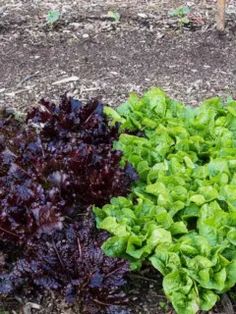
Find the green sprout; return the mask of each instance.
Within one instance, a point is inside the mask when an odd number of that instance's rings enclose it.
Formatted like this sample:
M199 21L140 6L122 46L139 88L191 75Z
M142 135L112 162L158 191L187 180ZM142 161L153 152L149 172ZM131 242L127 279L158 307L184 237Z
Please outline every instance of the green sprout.
M107 17L111 18L114 22L118 23L120 21L120 17L121 17L119 12L115 11L108 11L107 16Z
M47 23L51 25L51 26L55 24L60 18L60 12L57 10L49 10L47 16Z
M190 23L188 16L191 11L189 7L187 6L181 6L171 10L169 12L169 16L173 17L177 17L180 27L181 27Z

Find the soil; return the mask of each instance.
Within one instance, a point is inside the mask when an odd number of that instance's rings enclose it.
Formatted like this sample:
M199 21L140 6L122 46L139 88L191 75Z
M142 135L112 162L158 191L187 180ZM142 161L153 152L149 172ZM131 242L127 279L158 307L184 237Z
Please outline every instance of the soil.
M54 1L39 0L0 0L0 106L14 107L18 110L27 110L28 106L36 105L43 96L57 101L60 95L68 92L85 101L89 98L96 97L102 98L105 103L115 106L126 100L129 92L134 90L140 93L152 86L160 86L171 96L191 105L196 105L205 98L218 95L224 97L231 96L236 98L236 0L228 0L227 13L227 27L224 34L219 34L215 28L215 1L211 0L180 1L174 0L61 0ZM161 292L161 279L157 274L149 278L145 274L129 280L130 305L120 309L114 308L112 313L174 313ZM77 308L68 308L58 296L50 294L43 297L21 300L4 303L10 313L79 313ZM183 26L177 17L170 17L170 10L184 4L191 8L190 23ZM49 25L46 18L48 10L60 9L61 17L54 25ZM216 308L215 313L236 313L227 298ZM109 10L120 12L121 18L117 23L107 16ZM33 309L39 303L41 310Z

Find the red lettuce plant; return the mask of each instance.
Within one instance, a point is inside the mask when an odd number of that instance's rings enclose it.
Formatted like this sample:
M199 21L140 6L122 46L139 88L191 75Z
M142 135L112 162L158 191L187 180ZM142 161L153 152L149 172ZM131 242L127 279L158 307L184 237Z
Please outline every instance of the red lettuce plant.
M87 310L87 313L101 313L101 309L110 305L125 301L125 295L118 289L126 283L124 276L128 271L128 263L120 259L106 257L101 250L100 246L107 237L106 233L96 232L92 217L86 215L82 221L68 224L61 230L54 231L51 235L45 234L38 238L34 238L29 241L21 258L12 265L11 270L0 275L0 293L9 294L24 286L36 287L40 290L51 289L55 289L61 291L65 296L68 303L73 303L77 298L83 311Z
M24 125L19 125L14 119L4 118L0 120L0 234L1 256L5 256L5 261L4 267L0 266L0 294L7 294L12 293L26 284L49 289L57 289L64 292L68 301L73 301L76 295L89 304L93 301L102 304L101 300L108 298L108 303L113 300L111 295L116 295L116 288L124 283L123 275L127 272L127 264L123 261L105 257L100 249L100 245L104 239L104 234L98 234L93 224L92 217L88 217L86 209L93 204L100 206L108 202L111 197L128 194L131 181L136 180L136 173L128 163L123 169L120 165L121 152L112 149L113 142L118 136L118 125L110 127L103 111L103 105L97 101L92 101L84 107L78 100L64 96L58 106L50 102L43 100L40 105L29 112Z
M1 121L0 127L1 141L0 162L1 166L0 179L0 236L3 241L24 242L31 234L49 233L54 230L62 227L63 216L74 214L92 204L102 205L109 201L112 196L123 195L127 193L131 182L135 177L133 169L128 165L124 168L120 168L121 151L112 150L112 141L117 138L118 131L116 127L109 127L103 112L103 105L96 101L91 102L86 106L82 106L80 102L63 96L61 104L57 106L44 100L39 108L34 108L28 115L26 124L19 132L15 125L9 127L9 120Z

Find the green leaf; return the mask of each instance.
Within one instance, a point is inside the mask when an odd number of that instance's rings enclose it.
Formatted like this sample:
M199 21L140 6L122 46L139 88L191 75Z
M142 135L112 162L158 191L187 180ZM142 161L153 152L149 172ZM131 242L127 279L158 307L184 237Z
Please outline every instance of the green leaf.
M60 11L56 10L50 10L49 12L48 10L47 19L47 23L52 25L53 24L57 22L60 18Z
M185 24L189 24L190 23L190 19L186 16L185 16L180 19L180 23Z
M172 240L171 233L162 228L157 228L153 230L151 234L148 238L147 241L147 245L152 248L155 248L158 244L167 243L172 243Z
M222 159L214 159L216 160L212 160L208 165L209 172L210 176L215 176L219 173L225 172L226 173L230 173L229 170L228 166L228 162L226 160Z
M118 111L116 111L110 107L106 106L104 108L104 112L108 117L112 118L113 122L114 125L117 122L124 123L125 121L125 119L120 116L117 112Z
M180 234L184 234L188 232L188 230L184 222L182 221L178 221L180 222L175 222L175 223L171 225L170 230L171 234L174 235Z
M235 286L236 282L236 259L233 259L230 264L226 267L227 275L226 281L225 284L224 292Z
M236 101L231 98L229 99L227 99L228 107L227 105L227 109L235 118L236 116Z
M102 221L100 222L99 227L115 235L123 237L129 235L128 231L127 233L126 225L118 224L115 217L107 217Z
M119 12L115 11L108 11L107 16L113 20L114 22L118 23L120 21L120 17L121 17Z
M171 272L177 270L181 267L181 261L179 255L176 253L171 251L171 248L173 248L173 245L164 244L156 246L155 254L150 257L149 259L154 268L156 268L162 275L166 275Z
M188 294L191 290L193 286L193 282L189 276L183 271L173 271L164 277L163 283L163 287L166 293L171 296L174 292L180 292L178 293Z
M175 9L170 10L169 13L170 16L179 17L183 17L191 12L190 8L187 6L181 6L179 7L178 7Z
M148 92L144 94L144 102L145 102L149 105L151 110L152 110L159 116L163 117L165 114L167 106L166 97L165 93L159 89L157 88L153 88L148 91Z
M124 236L122 237L118 236L114 236L110 238L102 245L102 248L106 255L109 256L116 257L123 256L126 249L128 240L128 236Z
M166 294L170 299L177 313L184 314L193 314L197 313L200 308L199 305L200 301L194 288L193 282L190 277L186 275L186 273L179 271L175 271L164 277L163 283L163 287Z
M142 236L131 235L128 240L128 242L126 252L127 254L136 259L140 259L145 251L146 249L146 247L144 246L142 246L142 244L144 240Z
M206 202L206 200L203 195L199 194L196 194L190 197L190 201L200 206Z
M187 156L185 156L184 159L184 161L187 167L191 169L194 169L195 167L195 166L191 159Z
M236 228L230 228L232 229L228 232L227 237L228 239L232 244L236 246Z
M147 176L150 169L149 167L149 163L145 160L140 161L137 165L137 170L139 175L141 179L145 180Z
M203 289L201 289L200 292L200 306L201 310L206 311L207 311L211 310L218 300L218 296L213 292L209 290Z
M198 191L199 193L199 194L203 195L203 196L206 200L207 202L212 201L215 199L217 199L219 196L219 194L215 188L211 186L204 186L200 187Z
M169 229L172 224L173 224L173 220L169 213L164 208L158 207L157 206L156 212L155 219L158 224L159 225L166 229Z

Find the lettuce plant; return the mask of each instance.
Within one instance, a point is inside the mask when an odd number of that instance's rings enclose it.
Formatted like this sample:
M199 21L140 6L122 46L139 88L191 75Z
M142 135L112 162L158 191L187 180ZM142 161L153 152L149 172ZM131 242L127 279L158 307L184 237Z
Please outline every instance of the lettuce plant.
M119 303L126 302L124 293L118 289L126 283L125 276L129 269L128 263L120 259L106 257L100 248L101 244L107 237L106 233L97 232L94 226L94 222L90 212L86 212L83 220L66 224L62 230L56 230L50 234L45 234L40 237L31 238L20 257L16 262L11 265L10 271L4 272L0 275L0 292L3 294L9 294L23 287L35 287L42 292L50 289L57 290L64 294L67 302L71 304L77 301L80 308L83 313L100 313L104 311L104 307Z
M1 139L0 156L1 167L0 180L1 191L0 200L0 235L2 241L10 241L22 243L34 234L49 233L55 229L61 229L64 215L76 215L80 211L93 204L101 205L107 203L111 197L126 194L130 184L135 175L131 166L120 167L121 152L112 148L112 142L117 136L117 126L108 127L103 111L103 105L95 101L83 107L79 101L64 97L58 107L49 102L43 101L40 107L34 109L27 115L27 123L19 131L15 122L10 124L8 119L2 120L0 126Z
M108 256L119 256L129 260L133 269L138 269L144 261L149 261L163 276L163 288L178 314L193 314L201 310L209 310L214 306L220 295L235 285L236 281L236 157L236 101L229 99L224 105L219 98L208 99L198 107L192 108L170 99L160 89L152 88L142 98L133 93L127 102L122 105L114 112L110 107L107 112L113 120L121 122L119 139L114 146L124 152L122 163L130 162L138 172L140 179L134 185L129 197L113 198L110 203L101 208L94 207L98 227L107 231L112 235L102 246Z
M128 270L127 261L106 257L99 247L107 235L96 231L91 215L87 214L93 205L101 206L110 201L113 196L126 195L130 190L130 184L138 176L130 164L120 165L121 151L113 149L113 141L118 138L118 125L110 126L104 114L103 105L97 101L92 101L84 106L77 100L64 96L59 105L43 100L40 105L29 112L23 126L9 117L3 117L0 121L0 254L1 258L0 277L0 295L12 294L23 288L54 289L64 293L68 302L73 302L77 297L89 313L101 313L101 307L114 303L120 295L119 289L125 282L124 276Z

